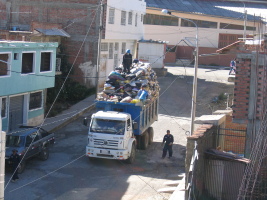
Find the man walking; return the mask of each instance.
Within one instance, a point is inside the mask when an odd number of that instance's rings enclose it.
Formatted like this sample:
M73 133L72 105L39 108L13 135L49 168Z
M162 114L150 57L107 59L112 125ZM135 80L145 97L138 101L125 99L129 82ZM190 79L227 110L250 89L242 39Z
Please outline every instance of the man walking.
M174 140L174 139L173 135L170 134L170 130L167 130L167 134L163 137L163 143L161 143L165 145L164 146L163 151L162 158L165 158L167 153L167 150L169 154L169 158L173 157L172 156L172 147Z
M19 179L18 174L18 167L20 162L20 158L18 154L16 153L19 152L15 149L13 149L12 152L12 154L9 159L11 162L13 171L12 182L14 182L18 180Z
M231 60L230 65L230 67L229 76L232 72L233 70L235 74L236 72L236 59L232 59L234 60Z

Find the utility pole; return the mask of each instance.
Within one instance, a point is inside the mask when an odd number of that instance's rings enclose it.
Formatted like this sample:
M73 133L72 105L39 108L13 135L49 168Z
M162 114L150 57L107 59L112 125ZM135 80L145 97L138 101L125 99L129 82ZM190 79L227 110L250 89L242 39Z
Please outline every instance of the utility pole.
M102 0L100 0L100 10L99 14L100 12L99 19L99 30L98 47L98 54L97 58L96 75L96 97L97 99L97 95L99 90L99 75L100 65L101 49L101 41L102 37L103 23L103 5L104 7Z
M189 19L174 15L169 11L163 8L162 13L166 14L179 18L183 19L192 23L193 23L196 28L196 34L195 38L196 42L196 47L193 53L195 58L194 69L193 89L192 94L192 99L191 116L190 132L190 136L193 134L194 130L194 125L196 109L197 91L197 82L198 64L199 51L198 34L198 25L193 21Z
M243 37L245 41L246 39L246 30L247 16L247 10L245 10L244 13L244 30Z
M5 172L5 133L6 132L2 131L2 119L0 114L0 157L1 155L0 160L0 200L4 200L4 188Z

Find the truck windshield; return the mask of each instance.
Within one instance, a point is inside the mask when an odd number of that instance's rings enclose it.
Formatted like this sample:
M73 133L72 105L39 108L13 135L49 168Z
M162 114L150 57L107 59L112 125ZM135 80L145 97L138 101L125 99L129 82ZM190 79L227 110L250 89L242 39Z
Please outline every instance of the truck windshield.
M90 128L90 132L97 132L101 133L110 134L124 135L125 127L125 121L113 120L103 119L99 119L95 118L91 120L93 121L92 122Z
M7 135L6 138L6 147L18 147L23 146L24 141L24 137L19 136Z

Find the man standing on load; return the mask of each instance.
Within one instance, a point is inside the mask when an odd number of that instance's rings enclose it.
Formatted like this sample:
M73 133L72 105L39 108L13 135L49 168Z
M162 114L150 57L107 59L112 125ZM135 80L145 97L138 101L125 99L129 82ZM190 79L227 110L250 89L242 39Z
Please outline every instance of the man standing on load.
M125 54L123 56L123 63L122 61L123 67L123 71L129 74L130 72L130 68L132 64L132 54L131 54L129 49L127 49Z

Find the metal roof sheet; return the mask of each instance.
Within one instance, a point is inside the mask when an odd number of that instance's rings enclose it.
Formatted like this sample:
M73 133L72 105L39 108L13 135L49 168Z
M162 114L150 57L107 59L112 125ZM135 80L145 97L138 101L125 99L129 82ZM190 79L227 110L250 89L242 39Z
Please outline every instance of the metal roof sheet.
M52 36L59 36L66 37L70 37L70 35L62 29L53 28L51 29L46 29L36 28L35 30L45 35Z
M267 19L267 3L258 3L227 1L215 0L217 1L205 0L145 0L148 8L149 7L161 9L167 9L171 11L175 11L182 12L192 13L204 15L208 15L222 17L239 19L243 19L244 10L247 10L247 20L252 21L261 17Z

